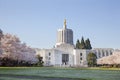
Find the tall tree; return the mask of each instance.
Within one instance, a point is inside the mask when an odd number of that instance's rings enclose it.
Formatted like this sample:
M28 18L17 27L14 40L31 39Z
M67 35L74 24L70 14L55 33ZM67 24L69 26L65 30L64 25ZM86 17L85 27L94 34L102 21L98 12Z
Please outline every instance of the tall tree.
M80 49L80 43L79 38L76 43L76 49Z
M90 53L87 55L87 59L88 65L89 67L93 67L96 66L97 62L97 57L94 53Z
M79 39L77 40L76 45L76 49L92 49L92 48L89 38L88 39L84 41L84 36L83 38L82 36L81 41L80 43Z
M80 45L80 49L86 49L84 39L84 37L82 37Z
M86 49L92 49L91 44L89 38L86 40L85 39L85 43Z

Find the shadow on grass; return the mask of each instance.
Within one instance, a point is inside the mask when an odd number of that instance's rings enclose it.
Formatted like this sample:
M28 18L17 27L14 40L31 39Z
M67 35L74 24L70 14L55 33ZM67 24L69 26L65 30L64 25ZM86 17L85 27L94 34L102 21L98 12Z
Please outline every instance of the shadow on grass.
M46 80L92 80L90 79L86 79L76 78L72 78L58 77L53 77L39 76L32 76L24 75L20 75L6 74L0 74L1 77L16 78L19 79L29 79L34 80L32 79L36 79L40 80L38 79L43 80L41 79Z

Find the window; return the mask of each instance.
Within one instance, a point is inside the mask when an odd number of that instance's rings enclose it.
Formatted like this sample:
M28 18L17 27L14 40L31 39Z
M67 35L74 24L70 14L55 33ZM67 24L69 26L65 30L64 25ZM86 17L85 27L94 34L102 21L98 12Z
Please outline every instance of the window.
M100 59L101 55L101 54L99 50L98 55Z
M106 56L105 55L103 49L102 52L102 57Z
M80 53L80 56L82 56L82 53Z
M51 59L49 56L49 61Z
M110 55L112 55L112 52L110 52Z
M106 56L108 56L108 52L106 50Z
M49 51L49 56L51 56L51 53Z
M102 55L104 58L105 55L103 51Z
M82 60L82 57L79 59Z

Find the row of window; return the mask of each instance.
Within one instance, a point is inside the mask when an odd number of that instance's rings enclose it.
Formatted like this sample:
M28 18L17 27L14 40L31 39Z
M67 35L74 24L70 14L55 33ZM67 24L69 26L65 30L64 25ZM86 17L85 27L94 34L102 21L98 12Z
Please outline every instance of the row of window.
M49 51L49 53L48 56L49 54L48 60L51 60L51 56L50 58L51 54Z
M98 53L99 57L102 57L112 55L112 53L111 51L109 55L108 51L107 53Z
M84 54L80 53L80 64L82 60L82 55Z

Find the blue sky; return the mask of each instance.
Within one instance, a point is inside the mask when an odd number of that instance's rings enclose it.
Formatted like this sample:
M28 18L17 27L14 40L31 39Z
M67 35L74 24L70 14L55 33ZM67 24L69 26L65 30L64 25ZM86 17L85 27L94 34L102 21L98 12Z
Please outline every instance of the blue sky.
M67 27L73 29L74 33L74 44L78 38L79 40L83 35L85 39L88 38L91 40L92 47L95 48L120 48L120 4L120 0L0 0L0 29L2 29L4 33L10 33L15 35L19 37L21 41L27 43L29 46L37 48L51 48L55 45L56 41L56 37L57 29L62 28L64 19L66 18L67 20Z

